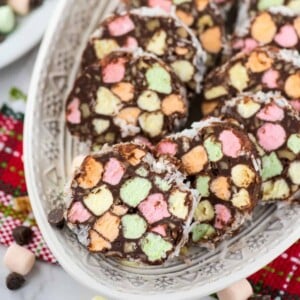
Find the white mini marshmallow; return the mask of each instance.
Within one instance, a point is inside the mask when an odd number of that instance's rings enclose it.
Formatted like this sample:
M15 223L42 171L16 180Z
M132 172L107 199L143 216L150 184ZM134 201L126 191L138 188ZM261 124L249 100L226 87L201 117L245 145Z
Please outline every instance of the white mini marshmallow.
M253 291L252 287L249 282L245 279L244 279L217 293L219 300L246 300L252 296L253 295Z
M3 262L4 262L4 264L10 271L15 272L24 276L28 274L31 270L35 262L35 256L32 252L25 248L14 243L7 249L7 250L5 254Z
M16 14L21 15L27 15L29 13L30 9L30 0L8 0L8 5L14 10Z
M80 168L81 165L86 156L87 155L79 155L75 157L74 158L71 165L71 173L73 173L79 168Z

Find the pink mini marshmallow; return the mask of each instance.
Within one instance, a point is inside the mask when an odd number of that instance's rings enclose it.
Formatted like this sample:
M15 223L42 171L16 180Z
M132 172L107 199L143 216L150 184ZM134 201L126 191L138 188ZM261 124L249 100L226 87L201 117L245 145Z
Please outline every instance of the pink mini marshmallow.
M133 30L135 27L135 26L129 15L123 15L125 16L121 16L115 19L110 23L108 25L108 29L111 35L114 36L121 36L126 34Z
M168 13L171 11L172 3L171 1L167 0L148 0L148 5L149 7L153 7L153 8L157 7L163 10Z
M67 218L69 222L74 223L72 224L79 223L83 223L87 221L92 215L89 212L83 205L80 201L76 201L78 202L74 202L68 212Z
M273 89L278 87L277 81L279 77L279 72L275 70L271 69L267 71L266 71L263 76L262 78L262 82L269 88Z
M216 229L223 229L224 226L231 220L232 216L230 210L225 206L221 204L216 204L215 207L216 218L215 221L215 225L214 225Z
M278 45L283 46L281 47L288 48L293 47L298 43L298 39L297 34L293 26L291 25L285 25L281 27L278 34L276 35L274 39Z
M244 47L244 40L240 39L236 40L235 40L232 46L234 49L240 49Z
M255 40L251 38L244 39L246 40L239 39L234 42L233 47L234 49L242 51L248 53L250 52L258 46L258 44Z
M80 104L80 100L78 98L74 98L69 104L67 108L67 115L66 117L68 122L72 124L79 124L81 119L81 113L79 108Z
M240 141L240 140L232 131L228 130L223 130L225 131L222 131L219 137L220 142L221 140L223 152L227 156L235 158L239 156L242 147Z
M134 50L138 48L138 44L137 40L133 37L129 36L128 38L127 36L126 42L124 46L124 48L127 48L131 50Z
M115 83L119 82L123 79L125 75L125 71L124 60L122 59L118 59L118 61L111 63L107 65L103 68L102 73L103 82L106 83Z
M177 152L177 144L172 142L166 141L160 142L157 148L157 152L160 154L162 154L175 155Z
M159 225L151 229L151 231L159 234L164 237L166 236L166 230L164 225Z
M110 158L108 162L106 163L103 177L103 181L112 185L118 185L123 176L125 171L124 166L118 160L114 158Z
M252 38L248 38L245 40L245 44L244 47L243 52L249 53L253 50L258 47L258 43L253 39Z
M170 217L170 214L168 210L168 206L166 201L164 200L164 196L159 193L155 193L157 194L153 194L149 195L147 199L140 204L138 208L150 224L152 224L163 219L163 218Z
M250 298L253 294L253 289L250 283L245 279L235 283L229 287L217 293L219 300L246 300Z
M257 113L256 117L262 120L267 121L274 122L283 120L284 116L284 112L282 108L278 107L275 103L270 103L263 108Z
M25 248L14 243L7 248L7 249L3 260L4 264L10 271L15 272L24 276L28 274L31 270L32 269L35 262L35 256L32 252Z
M286 133L283 127L278 124L266 123L258 129L257 134L259 144L267 151L272 151L277 149L285 143L286 139Z
M293 100L289 102L292 106L293 108L299 112L300 112L300 100Z

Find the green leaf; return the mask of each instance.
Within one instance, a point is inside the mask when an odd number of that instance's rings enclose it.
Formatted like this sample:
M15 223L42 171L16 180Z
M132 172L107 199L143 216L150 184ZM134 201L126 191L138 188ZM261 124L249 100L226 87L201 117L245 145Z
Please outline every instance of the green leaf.
M19 89L16 87L12 87L10 90L10 96L11 100L15 101L18 100L22 100L26 102L27 98L27 95Z

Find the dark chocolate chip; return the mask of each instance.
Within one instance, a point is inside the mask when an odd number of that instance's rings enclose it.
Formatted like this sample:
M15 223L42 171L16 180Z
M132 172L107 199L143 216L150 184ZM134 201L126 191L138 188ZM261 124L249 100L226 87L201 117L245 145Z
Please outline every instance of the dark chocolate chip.
M211 169L212 173L216 178L219 174L219 170L217 165L212 163L211 164Z
M56 208L56 209L51 210L48 215L48 221L51 225L56 227L60 229L62 229L64 225L65 220L64 217L64 210L60 208Z
M39 6L43 3L43 0L30 0L30 9L33 9Z
M17 273L11 273L7 276L6 281L6 285L8 289L12 290L16 290L20 288L25 282L25 278L21 275Z
M33 232L30 227L24 226L19 226L14 229L12 233L13 237L17 244L21 245L25 245L31 242L33 236Z
M7 0L0 0L0 6L7 5Z
M0 33L0 43L4 41L5 39L5 35L1 35Z

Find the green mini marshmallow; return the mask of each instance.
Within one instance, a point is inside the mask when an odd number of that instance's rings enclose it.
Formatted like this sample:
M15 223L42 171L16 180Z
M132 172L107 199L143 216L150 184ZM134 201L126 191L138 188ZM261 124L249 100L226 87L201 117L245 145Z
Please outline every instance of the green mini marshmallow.
M292 134L289 138L287 142L287 145L288 147L293 153L298 154L300 153L300 134Z
M169 191L171 187L171 184L167 183L169 182L165 180L158 176L156 176L154 180L155 185L162 191L165 192Z
M283 167L275 152L273 152L269 155L266 155L262 157L262 177L263 181L264 181L275 176L280 175L283 170Z
M208 197L209 195L209 185L210 177L208 176L198 176L197 180L196 181L196 188L200 195L200 196L204 197Z
M125 182L122 186L120 190L120 196L123 201L123 202L132 207L137 207L141 201L143 201L148 195L152 187L152 185L150 181L144 178L139 177L135 177L137 178L130 179Z
M222 147L221 143L215 141L211 136L204 141L204 146L208 154L209 160L213 162L219 161L223 156Z
M157 64L147 70L146 74L146 78L149 86L149 89L165 94L169 94L172 92L171 81L171 77L169 73L164 68Z
M275 6L279 6L284 4L284 0L260 0L258 3L258 9L261 11L266 10L270 8Z
M150 262L160 261L161 260L166 258L167 254L167 252L172 250L172 244L166 241L159 235L152 233L147 233L145 237L141 240L141 246L142 250L147 256Z
M14 29L15 25L15 16L13 11L11 7L7 5L3 5L5 6L0 6L0 33L7 34L11 32Z
M263 183L262 186L263 197L262 200L265 201L279 200L286 199L289 197L290 193L290 189L287 183L284 179L281 178L274 181L270 180Z
M207 239L214 235L216 232L214 228L211 225L207 224L198 224L194 226L192 230L192 238L193 242L197 242L201 240L202 239Z
M140 167L140 168L136 170L136 174L137 174L142 177L144 177L148 176L149 172L146 168L142 167Z
M123 229L123 234L125 238L130 239L139 239L145 233L147 228L147 224L145 220L140 216L136 214L132 214L134 215L127 215L123 216L121 220Z

